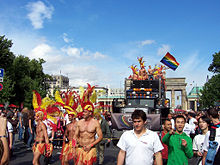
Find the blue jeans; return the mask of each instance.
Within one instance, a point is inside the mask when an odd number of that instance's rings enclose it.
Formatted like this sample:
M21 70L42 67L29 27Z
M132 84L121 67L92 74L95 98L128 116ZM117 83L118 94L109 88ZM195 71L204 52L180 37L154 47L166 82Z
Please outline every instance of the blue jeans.
M23 139L22 135L23 137L23 129L20 124L19 122L19 128L18 132L19 130L19 135L18 140L22 140Z
M33 140L34 134L34 130L32 128L32 133L33 133L32 135L29 127L28 130L28 134L29 136L27 144L28 147L31 147L31 144Z

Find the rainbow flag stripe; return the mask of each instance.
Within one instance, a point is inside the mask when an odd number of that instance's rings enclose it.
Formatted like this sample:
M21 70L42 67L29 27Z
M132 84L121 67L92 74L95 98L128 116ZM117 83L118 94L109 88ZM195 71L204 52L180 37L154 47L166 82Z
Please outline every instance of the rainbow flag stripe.
M179 65L179 64L173 56L168 52L167 52L165 56L164 56L160 62L172 69L175 70L176 70Z

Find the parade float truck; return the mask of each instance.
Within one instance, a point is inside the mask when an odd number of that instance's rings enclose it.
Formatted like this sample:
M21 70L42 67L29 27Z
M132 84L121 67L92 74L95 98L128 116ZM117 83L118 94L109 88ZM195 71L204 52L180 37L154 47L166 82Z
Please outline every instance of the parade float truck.
M124 99L113 99L113 112L111 117L113 132L112 136L116 139L120 137L124 130L129 130L133 128L132 123L131 114L136 109L143 110L147 115L147 128L156 131L161 131L161 123L163 118L166 118L169 112L169 99L166 99L166 92L165 77L164 66L158 66L153 69L149 66L148 72L143 66L142 58L141 63L138 57L140 64L141 64L141 68L138 72L137 66L130 66L134 74L125 79L125 94Z
M143 110L147 114L156 114L167 111L167 107L165 107L167 100L165 97L165 89L161 79L151 80L139 80L125 79L125 97L124 101L125 105L124 107L120 108L120 112L123 113L132 113L135 109L139 109Z

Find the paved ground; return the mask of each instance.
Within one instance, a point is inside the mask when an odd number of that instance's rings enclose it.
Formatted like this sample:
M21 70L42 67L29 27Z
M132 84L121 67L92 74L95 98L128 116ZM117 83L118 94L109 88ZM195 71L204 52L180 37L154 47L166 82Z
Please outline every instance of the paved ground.
M9 163L9 165L32 165L33 154L32 151L27 151L27 149L23 142L20 142L16 141L15 144L15 150L13 155ZM105 154L105 158L104 165L115 165L116 163L117 155L119 150L111 141L110 147L106 147ZM61 149L54 149L53 154L53 162L50 164L55 165L60 165L61 163L59 159ZM41 164L43 164L43 158L45 157L41 157Z

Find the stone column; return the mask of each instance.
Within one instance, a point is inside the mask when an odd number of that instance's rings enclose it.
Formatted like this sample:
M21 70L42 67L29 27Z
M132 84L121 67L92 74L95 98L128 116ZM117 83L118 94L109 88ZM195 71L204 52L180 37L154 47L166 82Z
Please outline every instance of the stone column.
M110 102L110 106L111 104L110 111L111 112L113 112L112 105L113 107L112 102L111 100Z
M183 110L187 110L186 107L186 90L184 89L182 90L181 91L181 96L182 100L181 101L181 105Z
M197 111L197 100L195 98L194 105L194 110Z
M171 108L175 109L175 90L173 88L171 91Z
M103 101L103 105L104 109L103 107L103 113L105 110L106 101Z

